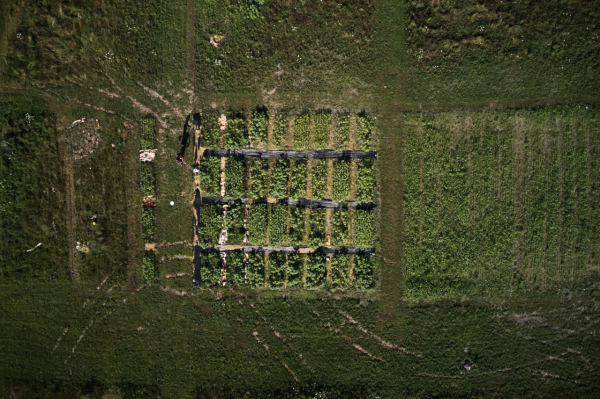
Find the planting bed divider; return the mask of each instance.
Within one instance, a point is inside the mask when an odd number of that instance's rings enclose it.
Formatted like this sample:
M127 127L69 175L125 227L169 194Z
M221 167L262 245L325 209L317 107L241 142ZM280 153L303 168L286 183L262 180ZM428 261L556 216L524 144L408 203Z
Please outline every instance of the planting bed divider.
M295 199L267 197L257 198L226 198L210 196L204 197L197 195L194 201L195 204L202 205L228 205L253 204L277 204L289 206L314 209L318 208L335 209L346 209L373 210L378 206L373 202L339 202L324 200Z
M364 256L369 255L375 255L375 248L334 247L327 247L323 246L318 248L302 247L280 246L282 247L260 246L226 245L217 245L215 246L204 247L196 246L194 249L194 254L200 253L215 253L238 252L253 254L277 253L292 254L309 254L332 255L360 255Z
M203 157L237 157L263 159L281 158L302 159L368 159L377 160L377 151L353 151L349 150L339 151L331 150L309 151L281 150L247 149L205 149L203 153Z

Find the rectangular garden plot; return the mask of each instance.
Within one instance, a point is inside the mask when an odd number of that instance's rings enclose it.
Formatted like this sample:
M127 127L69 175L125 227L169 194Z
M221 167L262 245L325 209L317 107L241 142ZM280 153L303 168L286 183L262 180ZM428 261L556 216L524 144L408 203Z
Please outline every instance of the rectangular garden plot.
M194 286L231 285L278 289L296 288L311 289L365 290L375 286L375 205L377 152L372 149L373 130L371 121L365 114L341 113L326 110L295 112L258 108L254 110L221 112L211 111L203 114L201 127L194 132L198 139L195 151L195 167Z

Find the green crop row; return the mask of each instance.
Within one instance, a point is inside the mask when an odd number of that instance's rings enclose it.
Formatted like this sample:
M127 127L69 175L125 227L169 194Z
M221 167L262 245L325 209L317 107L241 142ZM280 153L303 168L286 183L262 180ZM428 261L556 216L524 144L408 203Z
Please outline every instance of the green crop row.
M142 261L142 272L143 280L145 284L149 284L153 282L158 276L158 271L156 267L156 263L155 254L153 251L145 251Z
M350 113L343 113L337 115L336 131L334 137L334 149L345 149L350 148Z
M263 204L255 204L250 206L250 209L248 225L248 245L266 245L268 218L268 207L271 205Z
M287 189L289 177L290 163L291 160L287 159L278 159L274 161L274 163L270 183L269 197L273 197L280 198L288 197Z
M198 237L200 246L205 247L217 245L223 222L223 207L219 205L213 205L209 206L204 206L200 208L199 220L197 230Z
M141 189L143 197L156 195L155 162L146 163L144 161L141 165ZM144 243L154 243L156 234L156 222L155 209L152 207L142 207L142 236ZM141 133L141 145L142 149L153 149L155 137L155 118L142 118L141 123L142 132ZM145 251L142 263L142 276L144 283L149 284L158 276L154 252L150 251Z
M141 139L141 145L144 150L154 149L154 140L155 118L142 118L141 123L142 130Z
M356 210L354 217L354 237L353 235L354 246L358 248L368 248L373 247L374 243L375 223L374 217L375 215L374 211Z
M252 159L248 160L250 175L250 197L256 198L265 196L266 182L268 171L268 160Z
M155 196L155 180L154 167L152 163L148 163L144 162L145 163L141 163L141 188L143 197L150 196Z
M356 162L356 202L370 202L374 200L374 195L376 190L375 179L374 161L366 159L358 159ZM335 177L334 182L335 184Z
M202 196L220 196L220 179L221 175L220 170L220 158L216 157L203 157L200 162L199 167L199 175L201 187Z
M231 198L246 197L246 168L249 168L250 184L249 196L253 198L261 198L266 196L280 198L307 198L308 161L304 159L277 159L272 161L257 159L244 160L239 158L228 157L225 165L226 185L226 197ZM373 201L375 188L374 161L370 160L356 160L356 180L357 202L368 202ZM332 161L333 169L333 175L330 200L342 202L349 200L350 192L350 160L341 159ZM202 160L199 168L203 196L220 196L220 159L216 157L209 157ZM326 199L327 195L328 160L314 159L312 163L311 193L310 198L315 199ZM268 194L266 189L269 167L269 162L273 162Z
M265 286L265 275L268 275L268 288L282 289L287 279L287 288L301 288L305 261L307 274L306 285L307 289L325 289L327 281L326 258L321 255L306 255L306 262L303 255L275 253L266 254L249 254L246 268L243 253L228 253L225 258L226 266L226 278L227 284L239 286L247 285L252 288L261 288ZM370 257L339 255L332 257L331 266L331 289L348 289L365 290L373 287L373 264ZM219 255L215 253L202 254L202 262L201 273L203 286L208 287L216 285L220 278L222 263ZM349 271L352 263L354 263L354 275L351 282L349 278Z
M332 213L331 222L331 233L331 246L352 246L351 240L349 238L349 228L351 221L351 211L344 209L334 209Z
M310 126L310 113L306 113L296 118L294 123L293 144L293 150L309 150Z
M226 113L227 123L227 127L224 133L225 143L225 148L241 148L246 147L248 140L246 126L246 120L245 113L232 111Z
M292 170L292 175L290 187L289 198L306 198L307 179L308 173L308 160L304 159L291 159L290 163Z
M332 200L335 201L348 201L350 194L350 160L341 159L333 162L333 175Z
M325 209L311 209L308 221L309 225L308 242L304 244L306 208L267 204L254 204L249 206L248 235L248 245L265 246L307 246L315 248L325 245ZM360 248L369 248L374 246L374 212L362 210L353 211L342 209L334 209L331 215L331 241L333 246L354 246ZM223 205L209 205L201 207L198 229L198 235L201 246L208 246L217 245L223 222ZM226 225L228 232L228 244L241 244L244 236L243 221L245 209L245 205L228 206L226 218ZM352 218L354 222L354 234L351 238L349 234Z
M326 198L327 194L327 176L328 172L327 170L328 160L322 159L314 159L312 162L312 168L311 191L311 198L318 199L322 199ZM295 174L291 177L294 178Z
M225 188L225 196L231 198L245 197L246 186L245 177L246 163L245 159L241 158L230 157L226 159L225 168Z
M314 134L313 149L319 150L326 149L328 146L331 127L331 111L325 111L320 111L314 114Z
M267 111L265 108L259 108L252 112L250 123L250 142L253 147L258 148L267 148L268 134L268 119L269 119Z
M275 148L282 149L287 149L288 147L289 121L289 117L283 112L277 112L274 119L273 130L273 144Z
M218 124L218 119L220 115L217 111L211 110L203 112L202 118L201 141L201 146L205 148L220 148L220 132Z
M310 226L308 238L308 246L315 248L325 245L325 216L326 210L322 208L318 208L316 209L312 209L310 214L309 225Z
M356 132L355 139L356 143L355 147L357 150L366 151L370 150L371 146L372 133L373 125L371 121L363 114L357 116L356 127Z
M230 111L225 113L227 121L227 129L223 132L225 148L244 148L249 145L254 148L267 148L268 140L269 114L275 112L273 119L273 147L277 149L287 149L289 145L288 138L290 119L293 121L293 139L291 145L293 150L319 150L328 149L330 134L333 133L333 149L350 149L350 113L333 113L329 110L320 110L316 112L305 112L297 116L287 111L272 111L262 107L258 107L250 113L250 124L246 126L246 112ZM202 144L203 148L220 148L220 133L217 120L221 114L216 111L210 110L203 113ZM356 116L355 149L365 151L370 150L373 126L372 121L362 112ZM313 125L313 143L310 149L310 135L311 117Z
M288 211L291 207L269 205L268 209L269 211L268 219L269 233L269 246L282 246L286 245L287 241L286 233L287 229L287 221Z

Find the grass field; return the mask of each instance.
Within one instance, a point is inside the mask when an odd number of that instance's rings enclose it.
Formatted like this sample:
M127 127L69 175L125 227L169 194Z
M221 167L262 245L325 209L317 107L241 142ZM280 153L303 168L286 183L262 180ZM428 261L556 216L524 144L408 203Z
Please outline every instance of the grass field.
M600 297L599 240L599 75L600 5L585 0L532 2L381 0L338 1L322 0L155 0L100 1L12 0L0 5L0 239L0 397L434 397L597 396L600 361L597 308ZM193 228L193 141L186 147L183 167L175 162L187 114L202 110L207 147L241 148L247 146L297 149L328 148L327 126L336 130L332 148L350 148L350 131L354 132L356 148L363 151L371 130L378 161L357 163L356 200L377 202L376 213L333 212L331 245L377 246L375 261L349 256L333 257L329 270L321 274L319 260L305 261L300 255L254 254L248 258L250 288L242 287L242 254L228 254L233 287L191 289ZM279 196L324 198L328 193L327 162L226 162L225 173L231 197ZM283 213L264 205L264 212L277 225L251 238L276 245L322 243L324 232L310 233L327 219L325 212L290 208L290 232L282 230ZM332 166L331 200L350 198L351 185L343 183L354 166L337 160ZM221 165L217 157L201 165L202 191L220 196L219 180L210 178ZM151 130L157 154L153 166L140 164L138 151L149 144ZM212 246L221 226L217 211L203 239ZM231 123L222 143L215 119L223 111ZM154 190L158 204L152 212L142 211L141 198ZM233 206L228 217L239 227L243 212ZM228 238L241 243L243 230L233 228ZM240 172L248 169L255 178L249 186ZM224 36L217 48L209 43L212 35ZM249 222L264 228L264 215ZM358 290L341 290L349 280ZM206 272L218 281L218 268ZM303 291L304 283L320 289Z

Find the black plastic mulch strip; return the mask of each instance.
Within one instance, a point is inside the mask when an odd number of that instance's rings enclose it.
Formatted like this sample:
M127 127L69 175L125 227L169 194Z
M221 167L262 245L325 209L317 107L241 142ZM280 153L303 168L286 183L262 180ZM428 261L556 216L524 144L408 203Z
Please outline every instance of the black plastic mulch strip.
M367 152L359 151L338 151L332 150L310 151L276 150L248 149L205 149L203 153L204 157L231 157L254 158L262 159L283 158L319 159L347 159L351 158L358 159L377 159L377 151L371 151Z
M253 204L276 204L313 209L317 208L336 209L374 210L377 206L374 202L337 202L326 200L294 199L284 198L240 198L204 197L200 197L197 193L194 202L194 206L197 207L204 205L228 205Z

